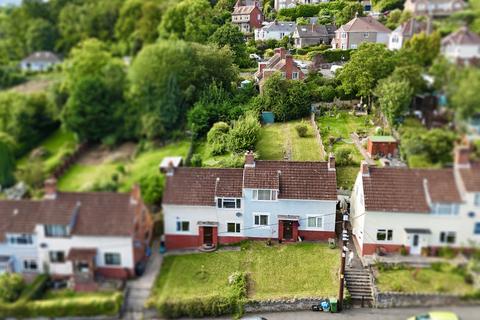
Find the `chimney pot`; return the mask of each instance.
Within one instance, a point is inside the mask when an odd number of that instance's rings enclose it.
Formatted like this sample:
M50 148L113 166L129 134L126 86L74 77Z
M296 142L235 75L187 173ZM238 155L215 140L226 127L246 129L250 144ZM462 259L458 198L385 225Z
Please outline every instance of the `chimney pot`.
M470 147L466 146L457 146L455 149L455 167L459 167L468 168L470 165Z
M139 202L141 198L141 190L138 184L134 184L131 191L130 196L130 203L135 205L135 204L139 203Z
M47 179L44 183L44 189L45 193L44 198L47 199L52 199L50 200L56 199L57 195L57 181L54 177Z
M370 176L369 167L368 163L366 161L362 161L361 164L361 168L362 176Z
M335 157L333 153L331 153L329 154L328 165L328 169L329 171L333 171L337 170L335 168Z
M255 167L255 162L254 153L251 151L247 151L245 155L245 167Z

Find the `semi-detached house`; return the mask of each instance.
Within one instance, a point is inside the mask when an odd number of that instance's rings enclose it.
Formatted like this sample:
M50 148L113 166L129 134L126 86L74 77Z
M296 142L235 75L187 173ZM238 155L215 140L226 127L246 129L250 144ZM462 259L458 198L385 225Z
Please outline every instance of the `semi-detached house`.
M253 153L247 153L244 168L229 169L173 167L166 169L166 187L163 199L163 209L165 225L165 239L167 249L191 248L238 242L245 239L277 239L281 241L314 240L326 240L335 236L335 218L337 198L335 162L333 156L327 162L261 161L255 161Z
M354 242L362 255L372 255L376 253L398 253L403 248L412 255L434 254L442 247L450 247L458 249L469 247L474 243L480 243L480 163L469 161L469 147L459 147L456 151L455 164L453 168L439 169L416 169L385 167L381 168L371 167L363 162L354 187L351 202L351 221Z
M152 236L152 219L140 196L140 190L135 186L130 194L99 192L89 193L57 192L55 179L49 179L45 184L45 197L41 200L0 200L0 272L17 272L27 276L46 272L54 279L68 279L75 290L96 290L95 277L116 278L127 278L134 275L136 264L146 258L146 252Z

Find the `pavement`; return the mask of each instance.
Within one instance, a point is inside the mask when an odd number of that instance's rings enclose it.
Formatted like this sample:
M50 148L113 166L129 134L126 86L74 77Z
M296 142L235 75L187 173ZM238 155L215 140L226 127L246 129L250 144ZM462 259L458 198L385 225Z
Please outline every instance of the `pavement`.
M291 312L266 313L256 314L246 314L243 319L248 319L256 316L264 317L269 320L324 320L329 319L342 320L346 319L367 320L404 320L411 316L421 314L430 311L450 311L454 312L463 320L476 320L480 319L480 304L479 306L457 307L431 308L406 308L384 309L378 309L360 308L350 309L343 312L335 314L309 311ZM230 318L214 318L217 319L232 319Z

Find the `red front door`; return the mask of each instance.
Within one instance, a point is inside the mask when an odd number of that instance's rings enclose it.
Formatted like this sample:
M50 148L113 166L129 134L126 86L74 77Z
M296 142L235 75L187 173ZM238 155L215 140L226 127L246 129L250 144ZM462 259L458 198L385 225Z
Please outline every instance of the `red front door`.
M283 224L283 234L282 236L284 240L292 240L293 238L293 221L284 221Z
M213 227L204 227L204 230L203 243L208 245L212 245L213 243Z

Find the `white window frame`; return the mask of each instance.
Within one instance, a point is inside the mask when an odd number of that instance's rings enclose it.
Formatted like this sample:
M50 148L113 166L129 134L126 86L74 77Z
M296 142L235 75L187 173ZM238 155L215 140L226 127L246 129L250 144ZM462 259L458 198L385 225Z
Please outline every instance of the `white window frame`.
M190 232L190 221L186 220L177 220L176 223L176 231L182 233ZM183 223L187 223L188 225L187 230L183 230Z
M53 251L49 251L49 262L52 264L61 264L66 263L67 259L65 252L60 250L51 250ZM58 259L54 259L57 261L52 261L52 254L55 254L56 258L58 258L58 254L60 253L63 254L63 261L58 261Z
M104 264L107 266L122 266L122 255L120 253L116 252L105 252L104 255ZM118 263L115 263L107 262L107 255L116 256L118 256Z
M22 267L24 271L29 272L37 272L38 270L38 262L36 259L30 258L26 258L28 259L23 259L23 262ZM33 263L35 266L35 268L32 268Z
M241 209L242 205L242 202L241 198L223 198L219 197L218 199L217 197L217 208L222 209L233 210L237 209ZM232 208L226 208L225 206L225 202L230 202L231 204L232 200L234 203L234 207Z
M439 234L439 242L443 244L455 244L457 239L457 233L454 231L441 231ZM453 242L447 240L450 237L453 236Z
M386 229L381 228L383 229L377 229L376 234L376 241L383 242L392 242L393 240L393 229L389 229L385 228ZM379 239L378 236L381 232L385 234L385 239L383 240Z
M275 201L278 199L277 194L277 190L267 189L253 189L252 192L252 199L255 201ZM270 195L269 199L258 199L259 190L260 191L264 192L265 191L270 191Z
M342 32L341 34L341 38L344 39L348 38L347 37L347 33L346 32Z
M438 215L458 215L459 213L459 205L455 203L433 203L432 206L432 213Z
M241 223L237 222L226 222L226 232L230 234L240 234L241 232ZM236 230L232 232L228 230L228 225L230 224L234 224L234 230Z
M253 216L253 225L255 226L268 227L270 223L270 214L268 213L254 213ZM265 216L267 217L267 221L266 224L261 224L261 216ZM258 219L259 223L258 224L254 221L257 220L254 218L259 217Z
M325 225L324 216L322 215L307 215L306 227L309 229L324 230L324 223ZM315 226L310 226L310 220L311 218L315 218ZM318 223L319 219L321 221L321 225L320 227Z
M474 204L476 207L480 207L480 193L476 193L474 196Z
M21 233L23 234L9 234L7 237L9 245L20 246L34 245L33 235L31 234ZM25 243L20 243L19 244L18 239L24 239L25 241Z
M369 38L369 33L368 32L364 32L363 35L365 39Z
M352 44L350 45L351 49L357 49L358 48L357 44Z
M299 73L297 72L292 72L292 80L296 80L299 79Z

